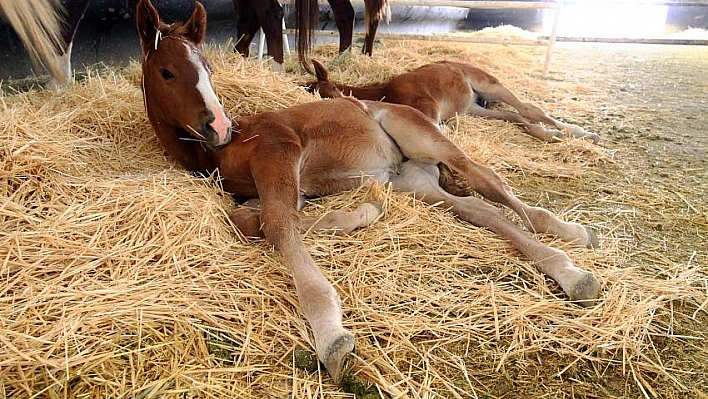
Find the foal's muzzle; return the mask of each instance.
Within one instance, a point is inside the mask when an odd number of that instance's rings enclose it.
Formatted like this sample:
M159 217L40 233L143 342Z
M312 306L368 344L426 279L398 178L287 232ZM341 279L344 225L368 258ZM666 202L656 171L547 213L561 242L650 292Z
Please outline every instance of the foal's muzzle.
M206 133L209 144L218 149L221 148L230 143L232 136L232 125L231 121L223 112L217 117L210 109L205 112L206 116L206 120L203 125L203 132Z

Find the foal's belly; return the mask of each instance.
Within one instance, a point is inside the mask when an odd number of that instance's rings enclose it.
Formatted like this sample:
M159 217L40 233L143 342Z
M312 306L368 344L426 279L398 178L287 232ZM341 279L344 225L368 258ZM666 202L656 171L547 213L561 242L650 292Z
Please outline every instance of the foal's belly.
M315 196L328 195L353 189L373 180L382 183L388 181L391 174L395 172L402 159L400 151L393 140L387 135L377 122L372 119L359 122L361 126L349 126L337 133L333 133L309 140L303 152L300 167L300 187L303 194Z
M447 92L439 101L440 119L443 121L453 117L458 114L463 115L477 102L477 95L470 89L465 86L463 87L456 87L454 91Z

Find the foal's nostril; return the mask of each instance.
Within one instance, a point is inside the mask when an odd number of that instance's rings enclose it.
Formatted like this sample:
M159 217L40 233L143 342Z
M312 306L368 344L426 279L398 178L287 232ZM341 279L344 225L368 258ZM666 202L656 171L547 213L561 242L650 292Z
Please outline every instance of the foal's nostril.
M214 114L211 110L207 109L202 111L202 116L205 120L204 125L206 126L214 122L216 118Z
M230 143L231 141L233 129L230 126L228 129L227 127L225 138L224 136L223 142L220 143L215 145L216 148L220 149L224 147Z

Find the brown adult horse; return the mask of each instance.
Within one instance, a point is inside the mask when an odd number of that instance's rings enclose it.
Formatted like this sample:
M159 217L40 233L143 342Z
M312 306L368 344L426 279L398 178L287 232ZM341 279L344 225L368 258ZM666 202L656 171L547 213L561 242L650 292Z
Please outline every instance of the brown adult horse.
M298 54L301 61L306 61L306 56L310 48L315 27L319 19L318 14L319 9L318 0L296 0L296 16L298 31ZM350 0L327 0L332 9L334 21L340 35L340 42L339 51L342 52L351 47L353 35L353 26L355 13ZM365 19L366 33L362 53L368 55L372 54L375 36L388 0L365 0Z
M445 61L425 65L406 73L394 77L387 82L375 83L357 87L331 82L327 68L316 60L312 60L317 80L306 84L309 91L317 90L322 97L331 98L349 95L361 99L408 105L417 109L435 121L440 122L458 114L469 113L476 116L513 122L523 127L528 134L546 142L554 142L567 135L596 142L600 139L599 135L572 124L562 122L550 117L535 105L521 101L516 95L504 86L492 75L468 63ZM488 109L483 105L494 102L503 103L515 108L518 112Z
M237 0L233 0L237 10L239 25L239 39L236 49L244 55L248 55L248 49L259 27L263 28L269 53L277 63L283 63L282 22L283 9L277 0L257 0L252 4L247 4L253 0L238 0L242 8L249 5L251 12L238 12ZM305 69L310 70L307 57L312 46L312 40L319 17L319 7L318 0L295 0L295 11L296 29L298 33L297 49L299 58ZM355 12L350 0L327 0L331 7L334 20L340 35L339 51L343 52L352 46ZM365 0L365 20L366 32L362 52L368 55L372 54L375 36L388 0ZM241 30L242 23L246 28Z
M206 31L206 12L199 2L186 23L164 24L149 0L139 0L136 21L143 53L142 66L145 107L155 133L169 154L190 171L220 171L225 189L241 197L260 198L260 211L240 208L230 215L238 227L250 233L262 235L278 251L293 277L302 311L313 331L316 353L334 380L341 380L344 361L354 348L354 336L343 327L340 299L333 286L322 274L302 241L298 205L302 196L321 196L356 188L366 176L370 181L389 182L398 190L414 193L428 203L441 205L472 224L486 227L503 237L531 260L539 271L554 279L571 299L590 306L599 296L600 284L592 274L575 266L565 253L540 242L509 219L496 207L476 197L454 197L438 187L436 163L443 162L462 175L470 186L489 200L505 205L514 211L530 231L553 234L565 241L584 246L596 246L597 240L592 231L576 223L563 222L547 210L527 205L514 196L509 186L490 169L477 164L438 131L437 125L420 112L408 106L344 98L303 104L284 109L244 117L232 123L225 114L212 88L208 64L199 49ZM350 222L351 226L369 224L380 211L373 205L350 213L338 212L333 222Z

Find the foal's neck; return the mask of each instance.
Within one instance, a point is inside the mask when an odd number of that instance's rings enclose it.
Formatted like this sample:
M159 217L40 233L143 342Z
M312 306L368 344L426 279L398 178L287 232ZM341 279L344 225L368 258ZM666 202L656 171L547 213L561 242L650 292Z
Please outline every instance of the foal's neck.
M352 96L358 99L364 100L368 100L379 101L383 99L386 94L385 90L388 84L385 83L377 83L369 85L359 87L343 85L339 84L337 85L341 92L346 96Z
M173 126L169 126L163 123L152 123L155 132L159 140L168 154L186 169L192 172L211 174L218 166L218 162L213 151L204 144L197 140L192 138L188 132L178 127Z

